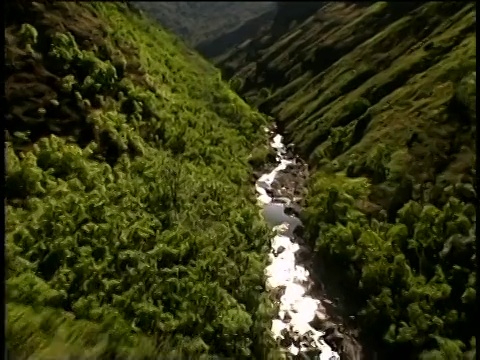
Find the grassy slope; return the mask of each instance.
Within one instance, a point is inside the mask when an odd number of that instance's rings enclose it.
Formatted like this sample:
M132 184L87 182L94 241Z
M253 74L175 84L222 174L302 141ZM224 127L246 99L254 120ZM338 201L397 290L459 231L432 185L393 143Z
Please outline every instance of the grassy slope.
M234 2L135 2L134 5L141 9L159 21L165 26L184 38L188 43L195 46L226 34L239 27L244 23L261 15L275 8L275 2Z
M6 103L7 199L6 252L8 311L7 345L11 358L113 358L197 358L207 354L236 358L267 358L272 345L267 330L272 307L262 288L269 233L255 205L249 161L253 149L262 149L264 133L258 129L268 121L250 108L221 81L219 72L158 26L119 3L77 3L57 2L50 4L15 2L6 5Z
M474 232L475 226L475 148L476 112L475 4L454 2L402 3L377 2L367 7L340 2L331 3L268 47L269 34L265 34L224 58L220 65L236 75L230 82L249 101L276 119L290 141L294 142L299 153L308 159L315 173L310 182L304 217L310 240L316 242L320 255L350 269L342 280L357 289L359 322L376 343L381 337L390 356L401 354L411 359L423 352L422 358L460 359L471 356L476 294L474 288L476 276Z

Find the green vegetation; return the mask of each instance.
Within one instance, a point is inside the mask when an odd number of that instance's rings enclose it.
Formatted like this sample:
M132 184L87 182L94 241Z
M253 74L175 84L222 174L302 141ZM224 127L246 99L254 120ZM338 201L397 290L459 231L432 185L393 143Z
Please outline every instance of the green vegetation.
M459 199L461 192L471 188L464 184L443 194L447 199L443 206L436 206L424 201L409 201L398 211L394 224L373 218L358 210L367 203L371 189L366 178L350 179L341 173L330 174L318 172L313 179L309 191L308 205L304 214L304 219L310 240L315 242L318 251L345 273L345 289L357 288L359 313L362 330L372 338L382 337L396 351L408 351L411 357L425 359L475 359L475 306L476 302L475 237L475 208L473 204Z
M220 65L244 80L241 95L277 120L287 139L310 164L312 176L306 194L304 218L307 238L331 267L329 271L343 274L344 291L359 301L352 305L364 337L374 345L382 343L381 358L470 359L475 358L476 298L476 262L475 227L477 195L475 186L476 76L476 6L474 2L376 3L368 6L339 2L328 4L309 19L281 36L275 44L269 44L265 33L250 41L252 45L229 54ZM265 99L264 88L270 89L271 94Z
M278 358L269 330L273 307L264 290L263 271L268 250L269 229L260 217L252 184L249 157L267 141L261 129L269 120L252 110L221 81L220 73L162 29L121 3L11 2L6 5L6 196L7 346L10 359L80 358L163 359L212 358L257 359Z

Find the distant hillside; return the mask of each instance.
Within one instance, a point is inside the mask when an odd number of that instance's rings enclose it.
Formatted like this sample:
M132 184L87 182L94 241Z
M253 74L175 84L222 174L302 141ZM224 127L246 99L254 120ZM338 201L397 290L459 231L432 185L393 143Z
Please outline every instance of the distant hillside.
M351 298L358 300L352 306L365 335L375 344L383 342L383 358L394 357L430 359L473 359L475 355L475 326L476 310L475 205L477 201L475 160L476 104L476 7L475 2L377 2L371 3L329 2L297 25L287 16L282 32L270 27L219 58L218 62L232 86L248 101L275 118L281 131L309 163L312 174L306 196L304 218L307 234L323 260L317 264L338 264L339 283L344 284Z
M189 44L195 46L199 44L214 40L240 27L245 23L266 13L275 9L275 2L162 2L141 2L132 2L133 5L143 10L147 14L157 20L163 25L181 37Z
M252 162L263 163L268 152L267 138L262 128L269 123L265 117L253 110L221 80L221 72L156 23L120 2L44 2L14 1L5 4L5 131L6 137L5 202L6 336L7 358L12 359L279 359L269 330L274 308L263 286L271 235L256 205Z
M325 5L325 2L277 2L275 9L246 23L234 31L213 39L200 43L197 48L202 53L216 63L221 63L232 54L236 54L238 49L247 49L251 60L255 59L256 55L254 49L267 47L272 44L280 36L312 14L317 10ZM252 43L252 38L256 39Z
M201 42L195 48L208 59L213 59L224 54L230 50L238 46L246 40L256 35L262 29L269 30L272 24L277 10L271 10L259 16L249 20L239 27L231 31L217 37Z

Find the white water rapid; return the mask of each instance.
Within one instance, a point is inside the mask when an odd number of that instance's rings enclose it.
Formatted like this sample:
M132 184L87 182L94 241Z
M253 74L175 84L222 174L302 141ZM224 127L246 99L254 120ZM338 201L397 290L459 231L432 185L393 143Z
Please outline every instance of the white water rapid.
M272 184L279 173L286 170L288 166L296 162L296 158L286 159L287 152L280 135L276 135L270 146L276 150L278 166L271 172L263 175L256 181L256 188L259 204L263 206L265 219L272 225L276 235L271 242L271 252L269 256L270 263L265 270L267 281L266 287L270 291L278 289L279 312L277 318L272 321L272 329L273 335L291 355L290 358L303 358L315 360L340 360L340 356L324 341L325 332L314 329L310 324L316 317L321 321L328 318L321 301L306 294L312 282L308 270L297 262L295 253L299 251L302 246L295 242L294 229L302 223L297 217L286 215L284 211L285 207L292 203L292 199L272 196Z

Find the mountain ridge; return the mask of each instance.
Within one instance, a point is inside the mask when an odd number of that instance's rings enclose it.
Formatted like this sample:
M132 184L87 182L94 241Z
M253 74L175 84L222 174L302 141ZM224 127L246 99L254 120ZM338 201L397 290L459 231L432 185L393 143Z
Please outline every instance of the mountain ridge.
M213 40L209 39L201 42L196 46L196 50L203 54L207 58L211 59L221 55L228 49L232 49L238 46L240 46L243 41L254 35L263 27L269 27L273 21L276 11L277 10L271 10L259 16L249 20L232 31L230 31L219 37L215 37Z
M159 21L161 25L169 29L179 36L190 45L195 47L202 43L204 44L228 33L236 30L245 23L274 10L275 6L274 2L173 2L143 2L130 2L133 6L142 10L151 17Z

